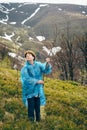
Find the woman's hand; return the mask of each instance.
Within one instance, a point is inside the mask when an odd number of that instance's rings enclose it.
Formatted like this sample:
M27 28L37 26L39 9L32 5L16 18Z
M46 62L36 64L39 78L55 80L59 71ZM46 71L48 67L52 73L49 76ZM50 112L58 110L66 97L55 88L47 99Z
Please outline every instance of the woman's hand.
M44 84L44 81L42 80L40 80L36 83L39 84Z
M50 63L50 58L48 56L46 59L47 64L48 63Z

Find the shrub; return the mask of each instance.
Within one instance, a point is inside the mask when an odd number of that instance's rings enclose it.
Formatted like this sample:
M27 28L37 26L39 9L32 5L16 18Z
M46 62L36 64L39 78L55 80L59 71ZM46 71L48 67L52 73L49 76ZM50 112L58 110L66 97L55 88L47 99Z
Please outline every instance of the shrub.
M0 109L0 120L1 122L4 118L5 111L2 109Z

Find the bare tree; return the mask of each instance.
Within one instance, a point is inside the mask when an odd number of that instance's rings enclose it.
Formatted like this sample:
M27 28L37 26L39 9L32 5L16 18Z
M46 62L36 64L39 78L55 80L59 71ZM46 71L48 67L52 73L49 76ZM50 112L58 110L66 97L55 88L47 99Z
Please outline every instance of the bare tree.
M85 32L83 36L81 36L78 38L78 44L79 44L79 47L83 54L83 61L82 61L82 67L81 68L82 75L84 75L84 76L82 76L82 84L84 81L85 80L85 84L87 84L87 32ZM84 78L83 78L84 77Z
M79 40L79 47L81 50L83 54L85 60L85 64L84 65L87 72L87 32L83 35L85 36L80 37Z
M53 55L51 56L54 72L56 72L60 73L60 75L61 79L68 80L72 80L79 81L80 78L81 66L85 66L86 70L87 73L87 34L86 34L84 39L83 40L80 36L81 39L78 40L78 37L73 33L72 35L72 31L71 28L70 23L67 22L67 24L66 28L64 32L64 34L59 34L59 31L57 25L55 25L55 28L54 37L53 41L50 41L50 45L46 43L46 46L49 47L50 51L50 53ZM54 47L56 47L59 46L61 47L61 51L57 52L56 55L53 54L52 49ZM79 41L81 45L78 46L78 41ZM85 65L84 63L85 60ZM84 45L83 43L84 41ZM83 55L82 53L83 51ZM84 58L83 56L84 54Z
M54 56L54 62L57 66L57 68L61 70L61 74L63 79L75 80L75 76L74 74L75 70L79 63L78 47L77 44L76 38L74 34L71 34L70 29L70 23L67 23L67 26L65 31L64 34L61 35L60 41L60 45L62 49L60 49L62 50L55 55L57 56ZM55 31L56 32L54 42L58 42L56 41L57 39L58 33L59 32ZM57 31L57 28L56 29ZM53 45L54 47L54 44Z

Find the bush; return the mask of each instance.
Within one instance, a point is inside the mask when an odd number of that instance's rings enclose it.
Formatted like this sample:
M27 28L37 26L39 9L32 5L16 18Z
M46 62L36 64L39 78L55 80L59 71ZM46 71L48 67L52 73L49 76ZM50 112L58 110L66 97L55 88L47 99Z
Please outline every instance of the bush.
M0 109L0 120L1 122L4 118L5 111L2 109Z

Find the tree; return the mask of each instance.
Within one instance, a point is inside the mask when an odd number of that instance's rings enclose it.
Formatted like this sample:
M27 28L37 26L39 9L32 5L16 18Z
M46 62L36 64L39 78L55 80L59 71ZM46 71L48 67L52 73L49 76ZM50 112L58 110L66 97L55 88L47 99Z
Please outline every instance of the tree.
M87 32L83 35L85 36L80 37L79 40L79 47L81 50L83 54L85 61L84 65L87 72Z
M60 49L62 50L55 55L53 59L54 59L54 63L58 66L56 67L61 70L61 72L62 78L71 80L75 80L75 76L74 74L75 70L79 63L79 55L78 51L79 52L77 44L77 40L75 39L77 39L75 35L73 34L71 34L70 25L71 24L67 23L67 26L65 31L64 34L61 35L60 41L60 45L62 49ZM58 32L57 34L57 30L56 33L55 37L54 42L56 42Z
M83 80L82 82L84 82L85 79L85 83L87 84L87 32L85 32L84 35L79 37L78 39L78 43L79 47L83 54L83 59L82 64L83 62L81 69L82 74L83 76L81 77L85 77L81 79Z

